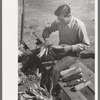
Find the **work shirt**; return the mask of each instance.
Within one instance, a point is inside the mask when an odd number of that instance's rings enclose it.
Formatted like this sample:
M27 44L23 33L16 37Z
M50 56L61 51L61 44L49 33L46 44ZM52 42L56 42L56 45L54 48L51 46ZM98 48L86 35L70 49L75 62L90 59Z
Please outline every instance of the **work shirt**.
M88 48L90 45L89 39L87 33L86 28L83 22L76 18L72 16L71 17L71 18L69 22L67 22L59 21L58 19L53 22L50 27L46 27L44 30L42 35L44 39L49 37L49 36L52 32L59 31L59 36L60 44L62 44L71 45L72 47L72 51L79 52L84 50Z

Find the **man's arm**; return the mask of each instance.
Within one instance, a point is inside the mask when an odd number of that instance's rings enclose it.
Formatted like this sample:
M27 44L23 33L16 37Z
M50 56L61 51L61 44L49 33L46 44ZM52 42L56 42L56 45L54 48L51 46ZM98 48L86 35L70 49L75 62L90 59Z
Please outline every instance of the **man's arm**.
M87 49L90 45L89 39L87 33L86 28L84 24L83 24L79 27L78 32L78 38L80 43L76 44L77 45L72 45L72 51L74 51L79 52Z
M51 25L52 26L46 27L45 28L43 31L42 38L43 36L44 40L46 39L47 41L47 37L48 39L50 35L53 31L54 32L58 30L58 24L57 26L58 23L56 19Z

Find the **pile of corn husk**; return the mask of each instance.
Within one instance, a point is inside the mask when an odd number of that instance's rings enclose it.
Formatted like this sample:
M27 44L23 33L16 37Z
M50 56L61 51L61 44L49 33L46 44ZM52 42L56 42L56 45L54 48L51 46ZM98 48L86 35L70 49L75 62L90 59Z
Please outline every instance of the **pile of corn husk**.
M42 75L43 74L39 73L39 69L37 67L37 69L34 73L34 75L32 75L26 76L21 70L22 66L23 67L22 63L19 63L18 66L18 85L21 86L30 82L33 83L28 85L27 85L25 90L20 90L22 91L18 92L18 100L56 100L56 98L54 99L53 95L52 97L53 82L52 78L50 78L51 82L51 88L49 92L46 87L46 86L42 84L42 88L40 84L41 82ZM47 46L43 45L40 50L40 53L37 55L40 59L43 55L47 55L48 53L49 46ZM24 53L23 47L21 44L21 48L20 46L18 56L22 56ZM37 82L32 81L34 80Z
M39 69L37 68L35 75L35 78L36 82L33 82L31 85L27 86L26 85L26 90L22 91L21 90L18 94L18 98L20 98L17 100L35 100L33 99L38 100L57 100L53 98L52 93L53 85L53 81L51 77L50 76L51 84L51 88L49 92L48 91L45 85L44 84L41 88L40 84L42 76L42 75L43 74L39 73Z
M85 80L82 72L82 69L79 67L73 67L68 69L67 69L60 72L61 78L59 80L67 84L64 85L64 87L74 87L80 84L85 83L87 82L86 78Z
M50 94L48 91L46 87L45 88L45 85L43 89L40 85L40 83L35 84L35 82L33 85L28 87L28 92L29 92L34 95L34 99L35 98L38 100L53 100L53 97L51 93L52 88L51 86Z
M23 44L20 44L18 51L18 56L22 56L23 55L25 51L24 46Z
M52 95L53 84L51 81L52 85L49 93L47 89L45 86L41 87L40 84L40 82L36 82L38 83L33 83L32 85L25 87L28 89L26 91L22 91L18 93L19 100L27 100L25 99L31 100L35 100L33 99L38 100L56 100L56 98L54 99ZM51 80L52 82L52 77Z
M45 89L39 86L39 84L35 84L35 83L31 86L27 87L27 91L19 92L19 100L25 100L26 99L31 100L29 99L34 100L34 98L38 100L54 100L52 96L53 95L48 94L50 93ZM30 96L30 94L31 94L31 95Z

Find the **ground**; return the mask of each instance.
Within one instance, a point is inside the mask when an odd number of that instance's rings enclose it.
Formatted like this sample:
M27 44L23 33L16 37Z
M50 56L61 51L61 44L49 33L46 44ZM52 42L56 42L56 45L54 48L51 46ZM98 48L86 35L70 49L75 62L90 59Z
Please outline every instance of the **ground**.
M90 47L85 51L82 53L88 53L89 57L85 58L83 57L81 60L88 68L94 72L95 72L95 68L93 67L96 67L94 62L95 50L95 0L24 0L24 8L25 14L24 12L25 17L24 26L24 33L23 35L27 34L28 35L32 34L33 32L37 32L39 35L39 37L42 33L43 28L48 25L57 18L54 16L54 12L57 7L62 4L66 4L65 3L70 5L72 11L72 15L78 18L83 21L86 26L86 27L90 41ZM22 0L18 0L18 34L20 40L21 23L22 6ZM58 35L58 32L54 33L52 33L51 38L50 36L52 42L55 44L57 44L59 40L57 39Z

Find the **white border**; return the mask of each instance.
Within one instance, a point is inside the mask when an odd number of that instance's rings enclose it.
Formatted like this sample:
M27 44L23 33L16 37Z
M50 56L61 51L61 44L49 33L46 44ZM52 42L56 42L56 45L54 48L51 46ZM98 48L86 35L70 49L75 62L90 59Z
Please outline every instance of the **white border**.
M98 0L95 0L95 100L98 100Z
M17 68L17 52L18 46L17 48L18 44L18 0L2 0L2 24L3 22L2 27L2 54L3 52L2 57L2 87L3 85L2 91L3 95L2 96L2 100L18 100L17 97L17 92L18 88L16 83L18 78L16 77L18 69ZM96 43L95 48L95 100L99 99L98 98L98 0L95 0L95 45Z
M18 50L17 45L18 39L17 41L18 31L18 1L16 0L2 0L2 54L3 52L2 57L2 85L3 89L2 90L2 99L5 100L18 100L17 97L17 79L18 79L16 75L17 75L18 72L17 67L17 54Z

